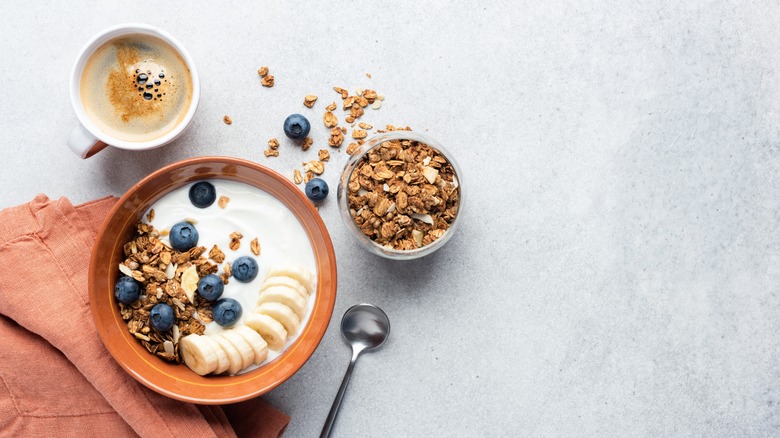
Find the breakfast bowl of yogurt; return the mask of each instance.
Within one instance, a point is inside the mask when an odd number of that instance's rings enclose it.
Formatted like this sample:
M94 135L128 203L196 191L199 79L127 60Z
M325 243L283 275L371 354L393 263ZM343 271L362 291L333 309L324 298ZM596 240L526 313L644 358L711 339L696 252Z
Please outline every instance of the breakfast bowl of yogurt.
M108 215L93 246L88 281L91 308L96 327L109 352L128 373L143 384L164 395L191 403L222 404L249 399L275 388L302 367L320 343L331 317L336 293L336 257L327 231L315 208L298 188L278 173L249 161L225 157L202 157L174 163L151 174L127 191Z

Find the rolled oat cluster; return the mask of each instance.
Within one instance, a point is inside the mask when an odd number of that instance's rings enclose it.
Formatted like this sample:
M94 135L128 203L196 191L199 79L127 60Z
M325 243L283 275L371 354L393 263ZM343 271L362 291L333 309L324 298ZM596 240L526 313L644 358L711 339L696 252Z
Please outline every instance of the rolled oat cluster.
M136 337L149 352L170 361L181 362L178 343L180 338L189 334L202 334L205 330L204 323L212 321L211 303L205 300L190 300L182 285L192 276L196 282L199 277L217 272L218 265L207 260L204 254L207 248L200 246L183 252L177 251L163 244L160 239L161 235L152 225L138 222L134 237L123 246L125 259L119 266L120 272L137 281L144 289L144 295L132 304L119 304L121 317L127 322L128 331ZM175 323L171 330L163 332L152 329L149 318L152 308L159 303L169 304L175 313ZM153 220L154 210L151 210L146 219Z

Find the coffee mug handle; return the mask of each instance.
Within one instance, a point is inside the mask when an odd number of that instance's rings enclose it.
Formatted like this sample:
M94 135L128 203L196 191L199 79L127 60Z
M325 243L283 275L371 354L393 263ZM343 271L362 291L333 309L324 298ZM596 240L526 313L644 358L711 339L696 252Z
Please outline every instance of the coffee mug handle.
M68 145L74 153L83 159L88 158L105 148L107 144L101 141L91 134L83 125L80 124L74 128L68 138Z

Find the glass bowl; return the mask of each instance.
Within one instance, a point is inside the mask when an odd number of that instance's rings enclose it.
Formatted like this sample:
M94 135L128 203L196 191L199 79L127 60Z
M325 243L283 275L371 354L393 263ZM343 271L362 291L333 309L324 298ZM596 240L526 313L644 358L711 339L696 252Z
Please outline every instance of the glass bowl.
M339 181L337 196L340 214L346 227L363 248L374 254L390 259L401 260L409 260L419 258L431 254L446 244L455 232L461 220L463 209L462 172L450 153L437 141L422 134L410 131L393 131L385 133L380 133L370 138L354 152L346 164ZM411 250L397 250L377 243L363 233L353 219L350 213L348 197L348 186L352 173L365 155L374 148L390 140L412 140L426 144L441 154L451 165L454 171L458 186L459 200L458 211L453 221L443 235L430 244Z

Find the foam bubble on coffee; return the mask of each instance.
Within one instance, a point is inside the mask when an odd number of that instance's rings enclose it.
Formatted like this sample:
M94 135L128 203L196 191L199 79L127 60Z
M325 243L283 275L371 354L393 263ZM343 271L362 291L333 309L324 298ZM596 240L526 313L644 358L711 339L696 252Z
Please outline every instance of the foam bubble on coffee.
M123 36L109 41L96 50L86 63L80 82L80 93L85 111L90 118L102 131L121 140L139 142L151 140L161 137L176 127L186 115L192 99L192 78L186 63L176 49L166 42L154 36L137 34Z

